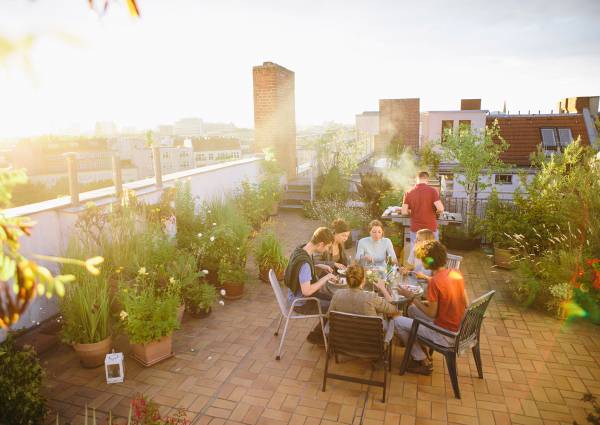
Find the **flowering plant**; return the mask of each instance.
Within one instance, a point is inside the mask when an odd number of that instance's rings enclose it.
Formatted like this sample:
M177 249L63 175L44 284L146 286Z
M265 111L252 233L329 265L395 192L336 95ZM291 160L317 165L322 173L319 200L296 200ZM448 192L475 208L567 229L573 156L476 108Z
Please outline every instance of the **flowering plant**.
M186 418L185 412L183 410L179 410L174 416L169 415L169 416L162 417L157 404L143 395L140 395L131 401L132 414L131 419L131 425L189 425L190 423Z

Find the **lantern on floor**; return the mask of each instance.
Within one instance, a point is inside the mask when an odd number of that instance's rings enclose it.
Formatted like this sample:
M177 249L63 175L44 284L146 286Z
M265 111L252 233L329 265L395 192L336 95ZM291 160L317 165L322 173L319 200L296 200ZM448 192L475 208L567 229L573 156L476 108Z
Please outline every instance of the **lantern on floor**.
M106 382L109 384L118 383L122 383L124 380L124 358L123 353L115 353L113 349L112 353L107 354L105 358L105 362Z

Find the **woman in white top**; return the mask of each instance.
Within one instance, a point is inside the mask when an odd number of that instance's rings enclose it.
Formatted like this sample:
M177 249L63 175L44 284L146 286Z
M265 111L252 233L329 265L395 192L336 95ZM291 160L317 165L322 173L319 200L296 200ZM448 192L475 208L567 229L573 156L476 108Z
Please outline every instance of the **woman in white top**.
M369 223L370 236L361 239L358 244L356 254L356 260L366 265L373 264L379 266L385 265L387 257L391 257L393 263L397 265L397 258L394 251L392 243L389 239L384 237L383 226L379 220L374 220Z

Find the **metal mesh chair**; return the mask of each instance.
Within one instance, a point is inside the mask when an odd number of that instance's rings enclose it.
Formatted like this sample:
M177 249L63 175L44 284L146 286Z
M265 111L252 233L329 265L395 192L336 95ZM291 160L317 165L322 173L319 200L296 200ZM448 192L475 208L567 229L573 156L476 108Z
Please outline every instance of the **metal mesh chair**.
M459 390L456 362L456 356L471 348L475 361L479 378L483 379L483 371L479 345L480 341L480 331L486 310L495 292L493 290L478 298L471 303L465 312L458 331L454 332L448 330L440 327L430 322L417 318L414 319L400 370L401 375L405 373L410 357L410 353L413 345L417 340L428 347L444 355L445 357L454 392L456 398L460 399L460 388ZM424 326L448 337L453 338L448 347L440 345L417 333L419 326Z
M455 255L451 254L447 254L447 258L446 267L448 269L453 269L458 270L460 269L460 265L463 258L462 256Z
M329 311L329 346L327 350L322 391L326 391L327 378L383 387L383 402L385 402L388 376L388 371L391 370L393 323L389 324L392 332L384 332L383 321L382 317L359 315L334 311ZM330 358L333 354L337 360L339 354L351 357L378 361L382 361L384 365L384 382L331 373L328 371Z
M287 331L290 319L305 319L318 318L320 321L321 327L325 340L325 347L327 350L327 340L325 337L323 316L319 299L314 297L297 298L290 304L284 295L278 280L272 268L269 272L269 279L279 307L281 314L277 328L274 334L277 337L282 322L284 318L286 319L284 329L276 356L276 360L280 360L283 345ZM294 311L294 307L300 302L317 302L318 314L312 314L306 315L300 314Z

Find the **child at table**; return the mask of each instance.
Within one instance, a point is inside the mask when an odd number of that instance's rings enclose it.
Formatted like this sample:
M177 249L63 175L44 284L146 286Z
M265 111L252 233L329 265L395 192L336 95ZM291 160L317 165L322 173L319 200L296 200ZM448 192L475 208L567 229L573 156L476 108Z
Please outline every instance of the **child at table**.
M416 232L416 240L414 246L409 255L406 266L402 267L401 270L402 274L406 275L410 271L414 271L417 278L429 280L431 277L431 270L425 268L421 260L415 257L415 251L417 247L422 244L426 241L435 240L435 233L428 229L422 229Z

